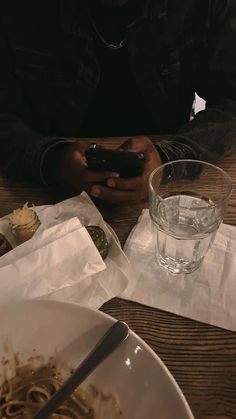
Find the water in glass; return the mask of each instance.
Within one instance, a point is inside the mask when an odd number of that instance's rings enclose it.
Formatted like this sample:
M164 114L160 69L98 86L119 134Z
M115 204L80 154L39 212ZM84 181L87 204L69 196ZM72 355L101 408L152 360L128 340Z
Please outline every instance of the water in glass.
M220 222L215 205L210 201L193 195L181 195L168 196L158 203L156 207L151 209L151 216L156 227L157 239L157 254L159 262L162 266L175 273L185 272L190 273L199 267L214 239Z

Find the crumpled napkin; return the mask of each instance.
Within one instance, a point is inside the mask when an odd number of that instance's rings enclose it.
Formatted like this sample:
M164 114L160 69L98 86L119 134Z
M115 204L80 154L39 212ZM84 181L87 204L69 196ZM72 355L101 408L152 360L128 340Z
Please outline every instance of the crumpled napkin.
M217 232L215 240L201 267L191 274L172 274L159 266L155 256L155 239L154 228L147 209L142 212L136 225L127 239L124 249L130 261L133 272L126 290L122 293L121 297L200 321L231 330L236 332L236 227L222 224Z
M125 273L126 269L129 264L127 258L121 249L117 238L109 226L105 224L103 218L86 193L51 206L35 207L41 222L41 226L30 240L16 247L10 252L0 258L0 303L33 298L44 298L75 302L94 308L98 308L106 301L123 291L127 285L128 279ZM103 261L84 225L98 225L104 229L110 245L108 257ZM0 219L0 230L15 247L16 245L8 221L8 216Z

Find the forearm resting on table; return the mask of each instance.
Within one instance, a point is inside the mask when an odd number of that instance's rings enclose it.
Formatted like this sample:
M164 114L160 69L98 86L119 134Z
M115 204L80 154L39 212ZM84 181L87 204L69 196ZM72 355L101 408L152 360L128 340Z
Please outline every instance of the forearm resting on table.
M175 134L166 139L156 140L156 147L160 154L163 163L170 161L182 159L193 159L211 162L215 162L221 157L232 152L236 149L236 119L232 114L219 109L210 108L198 113L193 120L188 123ZM155 143L155 136L150 136L150 137Z
M16 115L7 113L0 113L0 145L1 149L0 158L0 167L2 174L10 178L20 180L32 180L38 183L43 184L47 183L42 172L43 163L47 153L52 147L56 147L62 144L67 143L67 139L61 139L46 137L32 130ZM55 165L56 167L56 162L54 158Z

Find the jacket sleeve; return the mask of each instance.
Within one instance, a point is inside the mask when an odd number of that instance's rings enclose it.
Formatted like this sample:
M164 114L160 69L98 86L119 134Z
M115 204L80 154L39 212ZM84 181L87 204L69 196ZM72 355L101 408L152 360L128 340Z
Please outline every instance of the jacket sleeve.
M10 178L18 180L31 180L40 184L49 185L54 186L55 179L52 180L45 176L43 169L44 160L48 152L63 146L69 142L68 140L64 139L50 138L44 137L28 128L20 118L13 114L4 113L0 113L0 146L1 150L0 157L0 169L2 174Z
M209 5L207 25L207 33L205 41L205 48L199 49L197 60L197 80L196 91L206 102L206 109L196 114L194 118L184 126L175 134L168 141L164 140L155 145L160 153L163 162L185 158L196 159L212 162L216 161L220 156L227 154L236 149L236 2L233 0L209 0Z
M0 166L1 173L9 177L19 180L29 179L41 183L50 183L45 180L42 172L43 162L47 151L60 144L64 144L68 140L64 139L50 138L45 137L39 133L32 130L25 120L20 114L21 104L25 101L24 92L20 91L21 87L14 76L12 59L10 49L4 36L0 31L0 54L1 58L0 73ZM22 103L17 103L16 96Z

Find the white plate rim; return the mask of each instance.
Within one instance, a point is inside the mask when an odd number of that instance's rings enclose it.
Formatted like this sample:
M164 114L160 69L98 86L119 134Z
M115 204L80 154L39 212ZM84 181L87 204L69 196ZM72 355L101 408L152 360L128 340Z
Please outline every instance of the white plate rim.
M31 305L35 303L38 305L47 306L64 306L65 308L69 306L73 306L75 310L80 310L98 315L103 319L109 320L112 323L116 323L117 319L99 310L97 310L72 302L61 301L51 300L44 300L36 299L34 300L27 300L21 301L14 303L5 303L0 306L0 313L5 307L16 306L22 306L26 303ZM187 413L189 417L188 419L195 419L189 405L184 395L174 377L167 367L161 359L147 343L138 335L130 328L130 333L140 342L145 349L155 360L163 370L170 380L172 385L175 389L178 394L179 398L184 405Z

